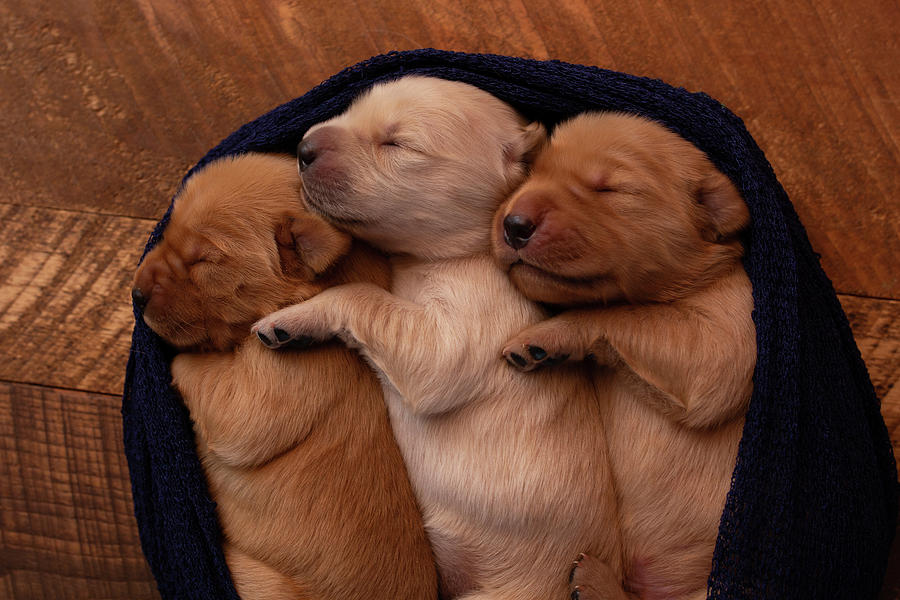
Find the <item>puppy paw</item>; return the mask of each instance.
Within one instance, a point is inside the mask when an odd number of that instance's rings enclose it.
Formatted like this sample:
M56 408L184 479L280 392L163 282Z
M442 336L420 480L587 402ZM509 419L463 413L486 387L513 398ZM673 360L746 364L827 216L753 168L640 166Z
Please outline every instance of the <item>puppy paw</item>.
M300 304L280 310L265 317L256 322L251 329L262 343L270 348L288 347L295 348L302 348L333 337L333 333L325 324L312 305Z
M524 331L508 342L501 352L503 356L511 366L521 371L527 372L543 367L553 366L567 360L580 360L583 354L566 341L560 332L541 323Z
M557 353L551 354L544 348L535 344L523 343L510 343L503 350L503 356L512 367L524 372L531 371L543 367L556 365L568 359L569 355L565 353Z
M620 580L609 566L603 561L595 557L582 553L573 561L569 576L570 599L575 600L628 600L629 597L623 588Z

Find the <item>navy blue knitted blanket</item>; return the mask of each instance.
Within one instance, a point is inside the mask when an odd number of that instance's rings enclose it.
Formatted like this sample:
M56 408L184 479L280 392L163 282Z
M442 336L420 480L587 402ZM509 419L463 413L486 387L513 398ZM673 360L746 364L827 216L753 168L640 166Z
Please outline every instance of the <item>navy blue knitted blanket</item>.
M897 474L889 438L870 379L829 279L825 275L790 202L768 162L739 119L716 100L653 80L591 67L488 55L473 55L427 49L378 56L342 71L302 96L241 127L209 152L194 169L222 156L252 151L292 153L307 128L344 110L356 95L376 82L412 72L472 83L509 103L525 115L551 125L585 110L616 110L637 113L662 122L702 149L739 187L752 215L752 227L747 238L745 265L753 287L758 354L753 393L730 490L722 518L708 585L710 599L858 599L875 597L881 584L897 515ZM123 398L124 439L141 542L164 599L237 599L220 547L220 531L197 455L187 412L170 386L167 350L135 313L136 321ZM150 237L148 249L161 237L168 212Z

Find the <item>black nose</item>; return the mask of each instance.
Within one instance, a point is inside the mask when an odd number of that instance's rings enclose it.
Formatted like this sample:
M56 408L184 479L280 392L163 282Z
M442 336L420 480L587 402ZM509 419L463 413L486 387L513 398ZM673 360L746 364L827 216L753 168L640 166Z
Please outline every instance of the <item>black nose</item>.
M142 292L139 288L136 287L132 289L131 295L134 303L139 309L143 310L146 306L149 300Z
M510 246L515 249L520 249L526 246L531 238L536 228L533 222L527 217L516 215L507 215L504 219L503 223L504 233L504 241Z
M305 139L300 142L297 150L298 162L300 170L303 171L307 169L314 161L316 159L317 153L315 146L309 139Z

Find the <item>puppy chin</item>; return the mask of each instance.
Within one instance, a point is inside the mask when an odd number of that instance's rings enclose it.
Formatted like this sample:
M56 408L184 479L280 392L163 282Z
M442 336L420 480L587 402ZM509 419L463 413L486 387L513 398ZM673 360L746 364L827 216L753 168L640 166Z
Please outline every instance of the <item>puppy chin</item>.
M185 323L171 323L164 319L155 319L151 316L145 314L143 319L147 326L164 340L169 345L180 351L196 349L208 344L208 339L202 328Z
M570 279L553 274L523 262L516 262L509 267L509 276L515 287L531 300L563 307L573 307L590 304L615 302L622 299L622 293L612 281L603 278L589 279Z
M516 263L520 260L517 252L502 241L498 241L496 240L492 240L493 250L493 254L497 262L503 270L508 270Z
M371 219L364 218L352 210L352 206L341 190L348 187L346 181L334 182L323 181L317 177L304 177L302 200L304 206L308 211L317 215L337 226L345 229L357 225L367 224Z

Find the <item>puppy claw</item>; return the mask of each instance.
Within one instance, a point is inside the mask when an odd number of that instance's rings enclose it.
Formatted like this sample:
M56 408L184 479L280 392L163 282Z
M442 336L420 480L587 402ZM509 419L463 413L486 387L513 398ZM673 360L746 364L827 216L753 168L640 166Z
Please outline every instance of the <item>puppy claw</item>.
M569 353L552 354L542 347L537 345L531 345L527 344L521 345L512 344L503 350L503 355L509 364L518 370L526 372L541 368L554 366L564 362L569 359L570 355Z
M251 332L256 334L258 338L267 348L276 349L282 346L290 339L290 335L282 329L257 323L251 328Z
M538 346L525 346L528 352L535 361L541 361L545 359L548 355L546 351L542 348Z
M527 359L519 354L512 352L510 352L505 355L508 362L512 365L520 369L524 369L528 364Z
M570 574L570 597L580 600L625 600L629 597L622 587L621 576L617 574L602 560L594 556L581 553L574 562Z
M575 574L582 561L585 557L585 553L580 553L578 557L572 563L572 567L569 574L568 580L569 584L572 584L574 580Z
M273 343L269 338L260 331L257 331L256 333L259 340L266 346L270 348L278 347L277 344Z

